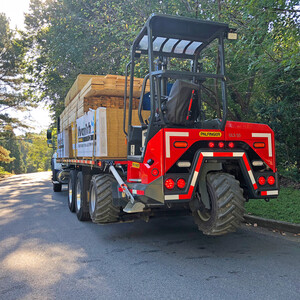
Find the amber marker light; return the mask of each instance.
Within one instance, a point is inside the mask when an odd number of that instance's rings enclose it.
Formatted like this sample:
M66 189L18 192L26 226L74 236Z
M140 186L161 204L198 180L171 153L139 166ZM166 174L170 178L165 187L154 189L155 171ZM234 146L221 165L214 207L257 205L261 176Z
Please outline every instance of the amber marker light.
M265 143L263 142L254 142L253 144L254 148L264 148L265 147Z
M185 148L189 145L188 144L187 142L177 141L178 142L174 142L174 147L177 148Z

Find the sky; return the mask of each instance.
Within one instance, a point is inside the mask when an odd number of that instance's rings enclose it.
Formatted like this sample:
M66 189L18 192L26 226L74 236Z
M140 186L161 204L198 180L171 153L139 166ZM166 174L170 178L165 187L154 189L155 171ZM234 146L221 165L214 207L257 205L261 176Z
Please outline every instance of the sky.
M29 11L29 4L30 0L0 0L0 12L5 13L10 20L10 25L11 29L15 29L16 27L19 29L24 29L24 13ZM20 115L18 117L27 124L34 128L29 131L33 131L39 133L40 131L48 128L51 122L50 113L45 104L40 104L38 108L32 110L32 111L24 113L19 113ZM23 132L17 131L16 134L22 134Z

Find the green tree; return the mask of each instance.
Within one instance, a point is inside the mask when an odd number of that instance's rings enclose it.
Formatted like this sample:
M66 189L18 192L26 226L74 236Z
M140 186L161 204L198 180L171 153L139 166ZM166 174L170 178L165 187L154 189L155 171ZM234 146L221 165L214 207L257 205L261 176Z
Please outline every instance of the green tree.
M6 150L4 147L0 146L0 162L8 163L12 161L14 159L10 157L10 151Z
M16 34L10 29L8 20L4 14L0 12L0 141L1 147L0 162L5 162L8 164L1 164L5 170L10 172L21 173L25 171L21 153L13 131L13 129L22 127L24 128L28 127L22 123L16 116L17 112L21 112L26 110L31 106L30 95L26 90L27 81L24 72L24 60L26 52L26 44L25 40L16 37ZM9 157L9 151L11 156L12 158Z
M51 158L53 150L47 146L46 134L43 132L39 134L26 134L25 140L27 145L26 161L27 173L33 172L46 171L51 169Z
M243 121L266 122L274 129L278 146L278 161L281 166L294 165L299 169L299 99L299 18L299 10L295 9L299 1L267 0L202 0L172 0L152 1L132 0L128 1L108 0L93 1L89 0L63 0L51 1L31 0L31 11L26 17L27 30L25 37L32 44L28 69L36 80L41 98L50 101L57 117L63 109L63 100L76 77L79 73L98 74L123 74L125 65L129 59L130 47L134 38L152 12L158 12L229 23L231 27L237 28L239 39L235 42L227 42L225 46L229 111L229 119ZM220 90L215 82L211 86L206 84L205 99L217 116L220 116L218 97ZM218 56L208 51L208 59L218 68ZM142 64L138 66L141 75L145 72Z
M25 166L20 148L19 142L12 129L12 127L8 128L7 127L5 131L4 131L0 140L0 145L4 148L8 150L9 150L10 154L13 159L6 162L4 161L0 162L0 166L2 166L3 167L5 171L12 173L18 174L25 173Z
M25 111L31 103L27 100L29 95L24 92L25 83L24 66L23 61L26 51L26 44L23 40L16 38L14 32L9 27L9 23L6 17L3 13L0 13L0 135L4 128L8 125L14 128L22 126L27 127L19 121L18 118L11 116L13 111Z

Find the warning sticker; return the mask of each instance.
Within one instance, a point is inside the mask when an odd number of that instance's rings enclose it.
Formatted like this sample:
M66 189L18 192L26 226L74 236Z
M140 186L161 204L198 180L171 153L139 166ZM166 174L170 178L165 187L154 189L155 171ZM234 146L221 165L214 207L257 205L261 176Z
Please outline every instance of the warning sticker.
M140 168L140 164L135 162L133 162L132 165L132 167L136 168Z

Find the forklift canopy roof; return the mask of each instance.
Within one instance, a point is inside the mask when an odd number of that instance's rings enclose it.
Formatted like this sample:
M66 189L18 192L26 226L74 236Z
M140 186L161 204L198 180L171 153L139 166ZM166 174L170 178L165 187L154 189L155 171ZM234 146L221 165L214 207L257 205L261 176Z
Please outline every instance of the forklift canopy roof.
M148 54L148 45L149 47L148 33L147 29L152 32L153 42L153 51L154 55L188 58L193 58L194 56L199 50L207 45L218 36L222 36L230 30L227 24L214 22L181 17L177 17L166 15L153 14L147 21L145 25L136 39L134 44L137 48L133 51L139 51L143 54Z

